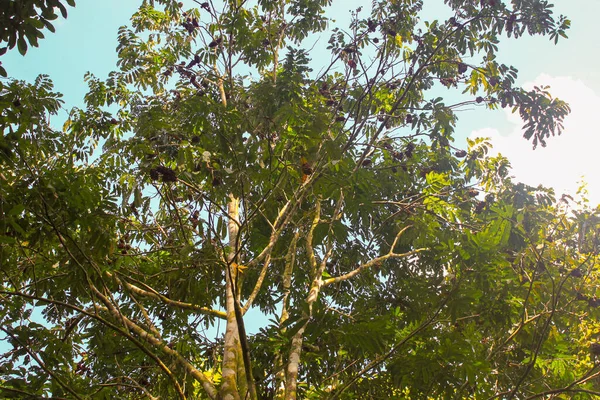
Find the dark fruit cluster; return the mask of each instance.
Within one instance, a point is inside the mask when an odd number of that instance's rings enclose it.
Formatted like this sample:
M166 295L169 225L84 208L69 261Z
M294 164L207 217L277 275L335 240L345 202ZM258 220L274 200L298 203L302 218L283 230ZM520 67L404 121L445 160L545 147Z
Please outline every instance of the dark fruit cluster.
M209 43L208 47L210 48L214 48L221 44L223 39L221 38L217 38Z
M589 298L588 301L588 305L593 308L597 308L600 307L600 299L599 299L595 297L593 298Z
M404 154L401 152L394 150L393 146L389 143L385 143L383 146L389 153L394 160L399 162L402 161Z
M312 174L314 171L311 165L307 162L306 162L302 164L301 169L303 173L303 174L308 175L312 175Z
M451 26L457 27L461 25L457 20L455 17L451 17L448 21Z
M415 148L415 144L411 142L406 145L406 147L404 153L405 154L407 158L412 158L413 152Z
M192 18L188 17L182 24L183 26L189 34L192 34L198 27L199 29L199 23L196 17Z
M455 79L451 78L441 78L440 81L443 85L449 88L452 86L455 86L456 88L456 83Z
M474 211L477 214L482 213L485 208L487 204L485 201L478 201L476 205Z
M367 22L367 24L368 32L372 32L371 33L375 32L375 31L377 27L377 22L373 20L369 19Z
M473 188L470 188L468 191L469 198L470 197L477 197L475 196L479 195L479 191Z
M162 166L160 165L150 170L150 178L153 180L158 180L162 175L162 182L176 182L177 180L176 172L168 167Z
M118 249L122 250L121 251L121 254L126 255L131 248L131 246L128 242L127 244L128 235L124 235L126 236L120 238L117 244Z
M577 278L579 278L583 277L583 273L582 272L579 268L575 268L570 272L570 276Z
M193 227L197 227L199 223L199 213L196 209L196 211L194 211L190 217L190 222L192 223Z

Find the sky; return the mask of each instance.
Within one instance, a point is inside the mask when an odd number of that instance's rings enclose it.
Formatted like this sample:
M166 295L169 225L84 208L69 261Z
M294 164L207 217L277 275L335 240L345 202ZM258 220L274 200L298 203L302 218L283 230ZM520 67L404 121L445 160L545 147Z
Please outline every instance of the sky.
M555 188L558 196L564 193L574 194L582 181L586 181L591 205L600 204L600 181L596 174L596 150L600 141L595 120L600 104L600 70L597 66L600 60L595 17L600 14L600 0L555 0L555 14L565 14L572 20L572 29L568 32L569 38L555 45L544 37L527 37L517 40L505 38L500 45L499 59L520 69L517 84L527 87L534 85L549 85L551 94L568 102L573 110L565 122L565 129L561 137L549 139L547 148L538 147L534 152L522 136L520 119L505 109L491 112L478 107L461 111L454 146L466 148L466 137L491 137L495 152L505 155L511 162L515 179L534 186L541 184ZM81 106L86 89L83 76L88 70L103 79L116 65L117 30L119 26L128 24L129 18L140 4L140 0L105 0L101 1L79 0L75 8L69 8L69 18L56 20L57 33L47 33L39 48L31 48L25 57L12 50L0 59L11 77L32 81L39 73L49 74L59 92L63 92L67 110L73 106ZM328 15L342 23L348 20L349 12L366 2L334 0ZM425 11L427 18L444 18L448 15L441 0L425 0ZM186 7L195 5L192 0L184 1Z
M600 75L597 37L595 16L600 15L600 0L555 0L555 14L565 14L573 21L568 40L560 41L557 46L544 37L525 38L517 40L505 38L500 45L499 59L520 69L518 84L527 87L535 85L549 85L551 94L570 103L572 112L565 122L563 136L549 140L546 148L539 147L534 151L522 137L520 119L506 110L491 112L477 107L461 111L454 146L465 147L466 138L480 136L491 137L494 150L506 156L511 162L515 179L536 186L540 184L554 187L559 196L564 192L574 194L583 178L586 183L592 205L600 204L600 179L596 179L596 153L599 143L595 112L600 109ZM128 24L129 18L140 4L140 0L106 0L102 1L80 0L75 8L69 8L69 18L56 20L57 33L47 33L39 48L31 48L24 58L13 50L0 59L10 76L20 79L32 80L40 73L49 74L57 89L63 94L67 110L72 106L80 106L87 88L82 77L88 70L103 79L116 65L117 30L119 26ZM365 2L334 0L328 14L342 24L348 18L349 12ZM446 11L440 0L425 0L426 18L445 18ZM186 1L186 6L193 6L193 1Z

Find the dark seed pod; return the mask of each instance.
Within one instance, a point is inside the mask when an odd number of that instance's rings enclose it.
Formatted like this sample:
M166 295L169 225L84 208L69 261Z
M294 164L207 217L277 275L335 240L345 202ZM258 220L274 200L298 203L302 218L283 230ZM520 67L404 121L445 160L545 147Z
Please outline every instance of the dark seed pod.
M575 269L574 269L570 272L570 276L577 278L579 278L583 277L583 275L582 271L578 268Z
M367 22L368 31L372 33L375 32L375 31L377 27L377 22L373 20L369 19Z
M150 179L154 181L159 179L159 173L156 169L152 169L148 172L150 172Z
M479 193L479 191L475 189L472 188L468 190L468 195L471 197L476 197Z
M474 212L478 214L482 212L485 208L487 204L485 201L480 201L476 204Z
M404 154L401 152L393 151L391 154L393 159L397 161L402 161Z
M600 299L598 299L594 297L595 298L588 299L588 305L591 307L596 308L600 306Z
M475 101L478 103L482 103L484 101L483 97L479 96L478 96Z
M307 162L305 163L303 163L301 167L303 174L307 175L311 175L314 171L311 165Z
M578 301L588 301L589 299L588 297L583 294L579 292L577 292L575 298Z
M460 62L458 65L458 73L461 74L465 73L466 72L468 68L467 64Z
M405 149L405 154L407 158L412 158L413 152L415 148L415 147L414 143L410 142L411 143L408 143Z
M464 150L458 150L457 152L456 150L455 156L459 158L463 158L467 156L467 152Z

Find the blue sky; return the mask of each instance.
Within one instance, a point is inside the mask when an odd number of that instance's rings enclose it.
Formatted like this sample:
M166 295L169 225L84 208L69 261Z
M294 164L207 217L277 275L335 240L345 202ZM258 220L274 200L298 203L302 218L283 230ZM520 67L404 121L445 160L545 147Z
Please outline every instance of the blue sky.
M478 107L461 111L455 145L465 147L465 138L471 136L492 136L494 148L512 161L515 177L532 185L543 184L556 187L559 195L564 191L573 193L581 176L585 174L592 203L600 203L600 180L596 179L597 124L595 118L600 102L600 76L596 19L600 12L600 0L555 0L555 14L566 14L572 22L569 38L555 45L546 38L539 37L502 40L499 57L505 63L515 65L519 70L519 85L530 86L532 82L551 85L551 93L571 103L573 112L566 122L566 130L561 138L549 141L548 148L539 148L533 153L530 145L522 139L518 118L505 111L490 112ZM140 0L106 0L102 1L80 0L75 8L70 8L67 20L56 20L57 33L47 33L39 48L31 48L24 58L14 50L0 59L10 76L31 81L40 73L49 74L66 102L66 108L81 105L86 88L82 78L88 70L103 79L116 65L117 28L127 24L130 16L140 4ZM334 0L328 15L342 23L348 19L350 10L369 2ZM442 0L424 0L427 19L447 17ZM196 5L192 0L184 1L186 7ZM326 37L319 40L326 42Z

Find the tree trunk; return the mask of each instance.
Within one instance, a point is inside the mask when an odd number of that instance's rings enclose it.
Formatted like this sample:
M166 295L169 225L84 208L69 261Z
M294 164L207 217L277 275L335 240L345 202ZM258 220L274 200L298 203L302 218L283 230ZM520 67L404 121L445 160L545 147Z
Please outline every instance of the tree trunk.
M239 230L239 201L230 195L230 201L228 205L228 218L229 254L227 254L226 281L226 306L227 318L224 345L224 351L222 369L222 383L220 391L220 397L224 400L237 400L245 397L245 391L240 390L247 388L243 366L238 325L235 313L235 297L236 293L235 282L238 272L234 265L237 249L237 242ZM244 396L239 396L241 392Z

